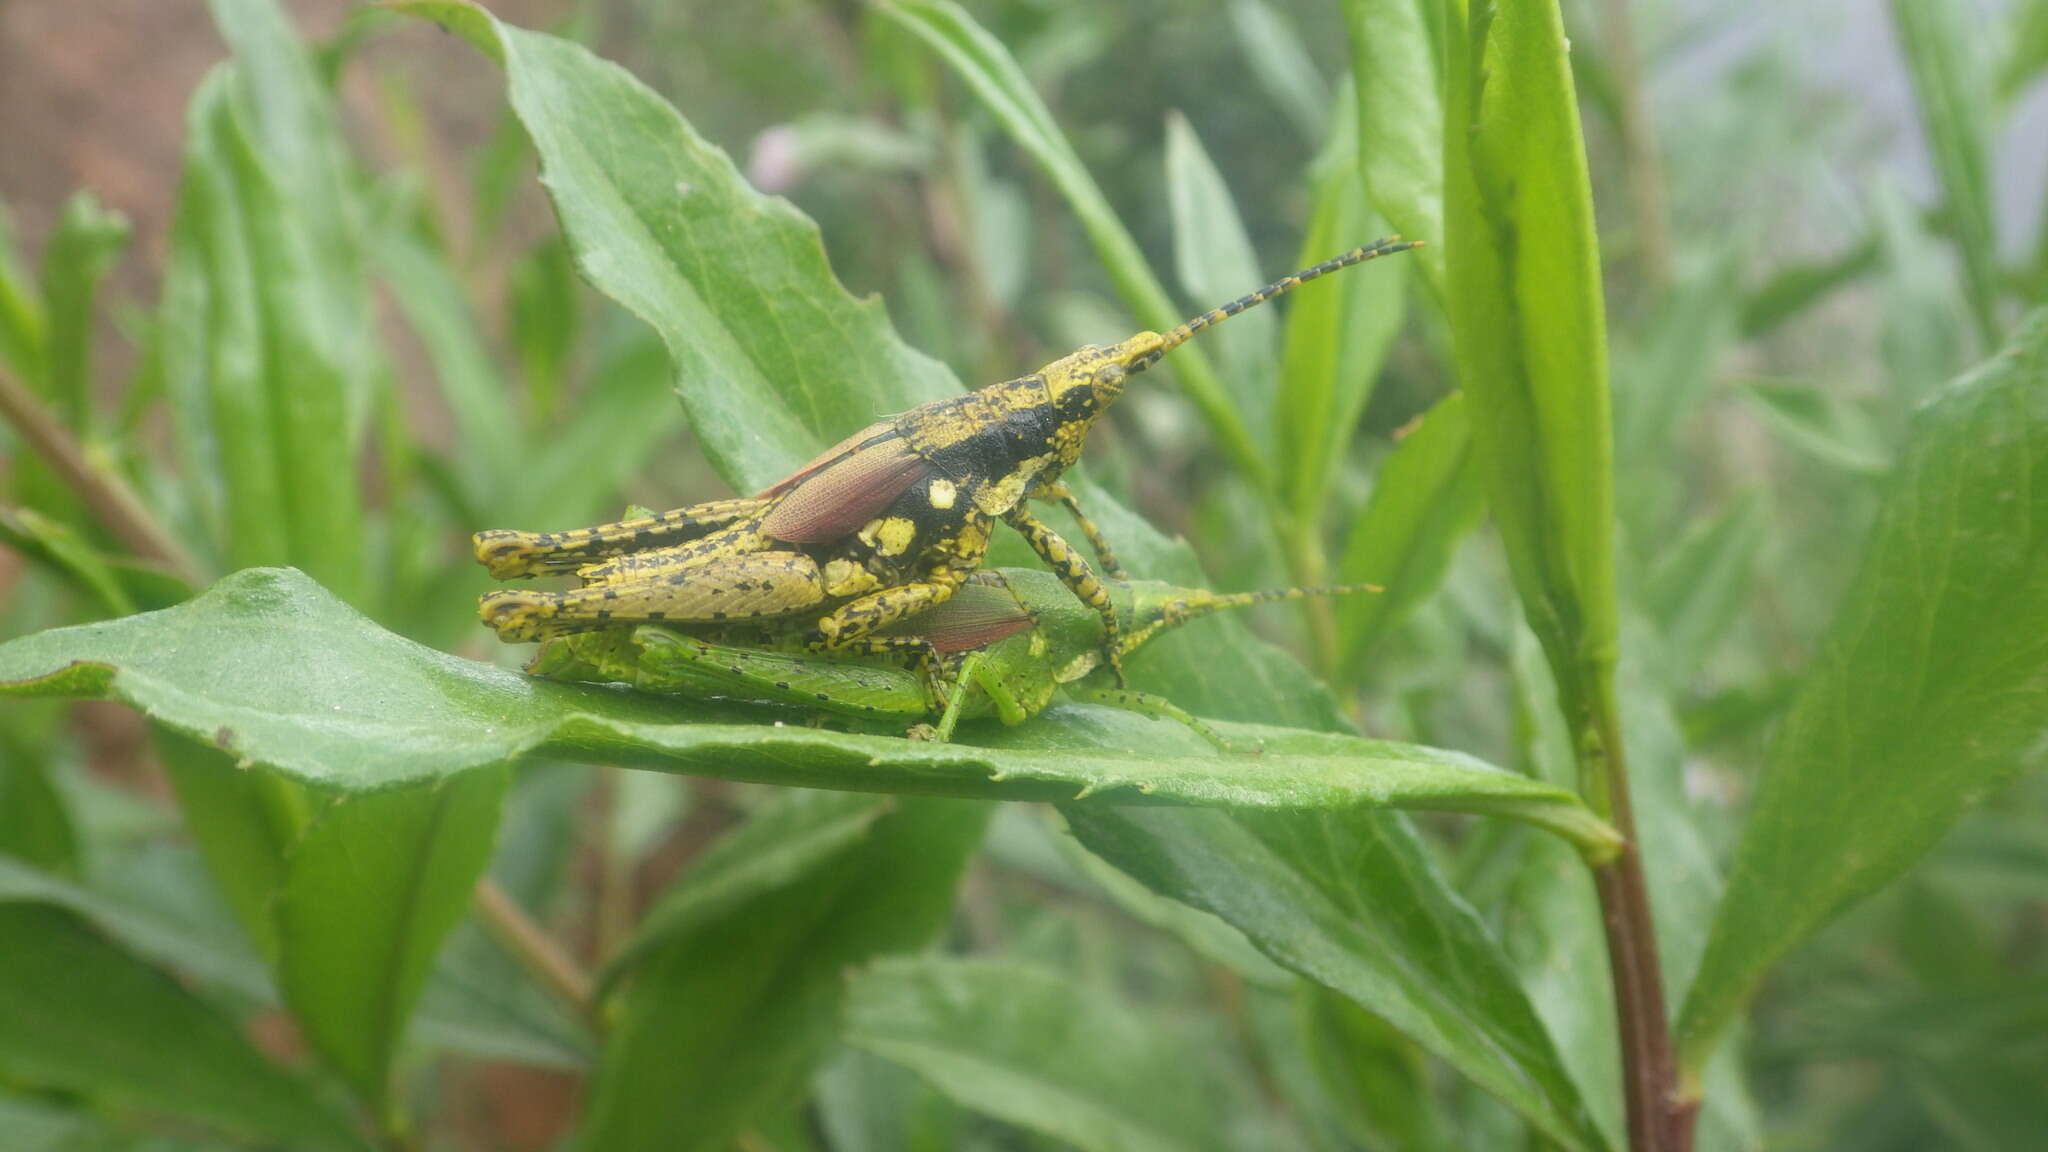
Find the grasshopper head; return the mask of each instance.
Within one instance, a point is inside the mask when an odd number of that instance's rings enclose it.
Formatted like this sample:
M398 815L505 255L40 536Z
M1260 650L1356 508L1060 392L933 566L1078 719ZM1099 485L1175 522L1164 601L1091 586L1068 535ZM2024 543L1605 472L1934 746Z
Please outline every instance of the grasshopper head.
M1142 332L1118 344L1106 347L1086 346L1052 363L1042 370L1048 395L1063 413L1075 417L1096 415L1105 409L1120 395L1127 377L1155 360L1167 347L1165 338L1154 332Z

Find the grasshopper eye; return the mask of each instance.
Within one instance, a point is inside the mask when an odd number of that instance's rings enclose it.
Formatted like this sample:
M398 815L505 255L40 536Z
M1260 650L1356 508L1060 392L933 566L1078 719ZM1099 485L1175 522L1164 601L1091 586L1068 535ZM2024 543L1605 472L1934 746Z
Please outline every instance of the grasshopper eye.
M1094 379L1096 384L1106 386L1119 386L1125 381L1126 371L1120 363L1110 362L1095 370Z

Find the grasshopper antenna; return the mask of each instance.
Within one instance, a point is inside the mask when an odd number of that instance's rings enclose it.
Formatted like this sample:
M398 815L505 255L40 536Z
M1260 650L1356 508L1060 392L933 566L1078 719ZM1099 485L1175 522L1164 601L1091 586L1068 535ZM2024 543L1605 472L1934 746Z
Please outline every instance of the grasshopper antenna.
M1162 335L1158 346L1148 351L1128 368L1132 372L1142 371L1202 330L1315 279L1344 268L1376 258L1422 246L1422 241L1402 242L1399 236L1389 236L1362 247L1356 248L1276 281L1260 289L1214 309L1200 314Z
M1237 593L1208 593L1187 597L1171 606L1168 616L1173 624L1224 610L1258 604L1318 597L1345 595L1357 593L1377 593L1385 591L1381 586L1365 583L1283 588Z

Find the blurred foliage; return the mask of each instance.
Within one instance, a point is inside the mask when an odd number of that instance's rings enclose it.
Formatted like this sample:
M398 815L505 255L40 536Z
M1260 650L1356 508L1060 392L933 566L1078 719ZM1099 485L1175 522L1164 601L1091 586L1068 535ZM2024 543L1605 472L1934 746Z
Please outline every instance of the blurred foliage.
M719 4L589 0L528 32L454 5L411 4L484 50L367 9L310 44L272 0L212 0L227 59L189 94L174 223L158 268L121 214L82 189L32 238L0 218L0 524L0 666L56 674L10 694L114 694L162 721L147 734L109 707L22 698L0 707L0 1136L7 1149L598 1147L799 1149L1620 1147L1623 1108L1599 907L1581 860L1537 822L1357 810L1391 803L1579 821L1608 809L1589 713L1622 733L1666 987L1707 1148L2022 1148L2048 1123L2048 787L2048 620L2048 234L2014 235L2014 217L2048 222L2048 189L2002 179L2024 113L2048 73L2048 3L1905 0L1871 9L1908 114L1894 121L1834 89L1800 43L1848 17L1587 0L1194 0ZM511 663L475 626L467 534L481 526L567 527L753 488L872 417L1177 318L1394 229L1432 246L1309 287L1174 354L1103 423L1079 485L1139 574L1232 588L1341 578L1385 584L1383 597L1208 625L1148 650L1136 678L1204 715L1297 728L1247 771L1075 708L947 752L708 714L682 725L640 701L542 692L461 657ZM34 448L21 397L172 542L150 553ZM1127 784L1313 812L988 803L917 794L1043 797ZM588 1012L518 924L539 923L597 983ZM173 612L78 632L50 631L174 605L238 568L294 565L317 582L250 572ZM492 1120L538 1085L562 1097L518 1131ZM466 913L477 878L525 916ZM1388 764L1459 771L1402 794ZM1529 776L1487 786L1471 757Z

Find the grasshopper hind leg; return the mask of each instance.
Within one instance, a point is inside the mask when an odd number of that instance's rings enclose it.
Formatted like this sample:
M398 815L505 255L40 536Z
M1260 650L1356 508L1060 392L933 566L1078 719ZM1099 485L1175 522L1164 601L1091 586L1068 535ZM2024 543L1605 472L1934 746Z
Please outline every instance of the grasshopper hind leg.
M598 559L652 549L691 540L732 524L766 507L769 501L758 498L737 498L704 503L666 512L651 513L596 527L551 533L536 533L498 529L477 532L472 538L474 556L497 580L574 571Z

